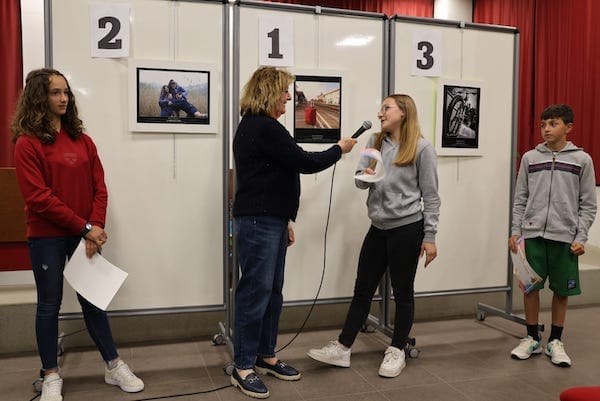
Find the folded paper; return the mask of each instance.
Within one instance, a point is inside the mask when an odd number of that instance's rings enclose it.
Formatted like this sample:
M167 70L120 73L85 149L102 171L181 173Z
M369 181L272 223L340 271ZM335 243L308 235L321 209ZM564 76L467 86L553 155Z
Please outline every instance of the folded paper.
M364 182L372 183L377 182L381 180L385 177L385 171L381 154L377 149L368 148L361 151L360 154L361 158L366 158L376 160L376 164L374 170L373 168L375 174L368 174L361 172L353 177Z

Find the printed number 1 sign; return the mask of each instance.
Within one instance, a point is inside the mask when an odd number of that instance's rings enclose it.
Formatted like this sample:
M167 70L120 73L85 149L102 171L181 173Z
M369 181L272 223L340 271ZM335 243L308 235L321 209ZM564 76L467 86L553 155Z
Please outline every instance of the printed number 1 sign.
M129 56L130 41L130 6L127 4L99 4L90 4L90 27L91 49L91 57L106 58L117 58Z
M291 17L285 17L279 16L275 17L269 16L259 16L259 65L282 66L293 66L294 62L293 21Z

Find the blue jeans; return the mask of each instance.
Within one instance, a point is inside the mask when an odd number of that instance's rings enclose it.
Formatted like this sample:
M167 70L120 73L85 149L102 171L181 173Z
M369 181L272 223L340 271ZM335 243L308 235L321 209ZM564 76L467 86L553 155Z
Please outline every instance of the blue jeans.
M36 331L37 342L43 369L47 370L57 368L58 319L63 293L63 272L67 258L71 258L81 239L78 235L69 237L47 237L29 238L28 243L31 261L37 290ZM109 361L118 357L106 313L77 294L78 300L81 306L87 329L105 361Z
M288 240L287 219L268 216L244 216L235 218L236 245L239 265L241 270L241 277L236 288L234 310L234 358L236 369L253 369L257 357L266 358L275 356L275 349L279 322L283 301L282 291L284 279L284 269Z

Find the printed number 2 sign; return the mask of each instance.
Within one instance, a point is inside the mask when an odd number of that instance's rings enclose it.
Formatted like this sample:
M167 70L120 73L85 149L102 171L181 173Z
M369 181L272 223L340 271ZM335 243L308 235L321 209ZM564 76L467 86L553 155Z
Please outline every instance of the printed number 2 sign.
M127 4L92 4L90 7L90 23L91 57L112 58L128 57L130 45L130 6Z
M291 17L285 17L259 16L259 65L282 66L293 66L294 62L293 53L294 55L293 28L293 21Z

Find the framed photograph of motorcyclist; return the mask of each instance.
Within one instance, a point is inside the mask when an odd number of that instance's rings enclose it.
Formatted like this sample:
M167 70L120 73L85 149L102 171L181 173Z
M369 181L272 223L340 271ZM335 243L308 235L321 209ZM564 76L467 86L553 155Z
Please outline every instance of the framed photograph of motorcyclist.
M467 82L457 82L443 81L440 86L438 94L438 113L436 135L436 149L440 155L481 155L480 148L480 110L482 89L481 83Z

